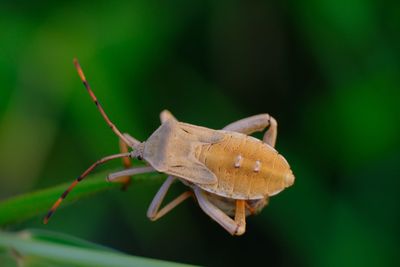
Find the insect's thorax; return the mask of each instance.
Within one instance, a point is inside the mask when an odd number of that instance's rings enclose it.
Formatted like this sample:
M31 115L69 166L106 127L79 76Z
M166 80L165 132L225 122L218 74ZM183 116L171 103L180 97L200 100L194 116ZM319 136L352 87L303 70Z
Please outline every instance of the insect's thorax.
M196 184L212 184L216 183L217 177L203 164L195 157L195 152L197 148L205 144L211 144L216 143L223 139L224 134L211 129L183 123L172 120L168 120L161 125L148 139L144 145L143 158L157 170L186 180Z
M286 161L275 149L259 140L242 134L230 133L225 135L224 139L217 143L204 145L198 148L196 152L196 158L208 168L217 176L218 180L217 184L205 185L198 185L203 189L221 196L239 199L258 199L276 194L283 190L286 186L285 181L286 176L291 174L290 167Z

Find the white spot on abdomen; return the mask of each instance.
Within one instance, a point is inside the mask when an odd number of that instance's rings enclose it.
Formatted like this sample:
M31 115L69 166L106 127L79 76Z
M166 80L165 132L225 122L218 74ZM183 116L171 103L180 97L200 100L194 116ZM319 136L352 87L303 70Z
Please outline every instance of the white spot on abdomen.
M234 167L236 168L240 168L243 161L243 157L240 155L238 155L235 160Z
M261 169L261 163L258 159L255 163L255 166L253 170L255 171L253 172L259 172Z

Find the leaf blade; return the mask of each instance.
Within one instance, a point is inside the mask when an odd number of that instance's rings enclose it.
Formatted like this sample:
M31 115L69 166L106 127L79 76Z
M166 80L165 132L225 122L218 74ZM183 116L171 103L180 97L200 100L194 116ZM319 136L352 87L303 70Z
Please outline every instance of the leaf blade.
M70 185L65 183L57 186L13 197L0 202L0 225L7 225L31 218L40 214L44 214L66 189ZM95 174L88 177L73 190L64 201L62 205L69 204L75 200L92 195L93 194L118 187L122 187L120 183L110 183L105 180L106 172L101 173ZM141 180L158 179L162 177L162 174L153 173L149 174L136 175L133 179L135 181Z

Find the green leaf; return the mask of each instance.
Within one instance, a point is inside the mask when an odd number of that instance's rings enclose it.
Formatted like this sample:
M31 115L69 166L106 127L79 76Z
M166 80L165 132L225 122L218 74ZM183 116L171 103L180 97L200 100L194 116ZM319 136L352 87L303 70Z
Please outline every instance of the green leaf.
M151 266L155 267L174 266L189 266L181 264L146 258L128 255L118 252L73 246L68 244L62 244L49 241L39 240L33 237L29 231L25 231L18 234L0 232L0 254L4 254L4 251L9 251L9 256L7 260L8 266L16 266L11 263L10 257L23 266L96 266L100 267L105 266Z
M14 197L0 202L0 225L6 225L25 220L38 215L43 214L50 209L51 206L69 186L69 184L62 184L54 187ZM75 200L92 195L92 194L115 188L121 187L121 183L110 183L105 180L106 174L107 173L103 172L97 174L91 175L82 182L71 192L62 204L63 205L73 202ZM164 176L162 174L154 173L149 174L135 175L132 182L140 180L158 179Z

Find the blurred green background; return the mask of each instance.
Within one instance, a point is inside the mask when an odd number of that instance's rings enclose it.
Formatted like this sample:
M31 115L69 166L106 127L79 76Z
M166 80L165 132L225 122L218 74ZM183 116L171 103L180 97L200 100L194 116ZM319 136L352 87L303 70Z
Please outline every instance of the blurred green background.
M295 185L275 197L260 215L248 218L247 233L241 237L232 237L206 216L191 199L158 221L151 223L144 213L162 181L142 181L131 186L126 193L115 189L83 199L58 211L49 225L41 225L41 216L3 228L9 232L36 227L65 233L138 256L209 266L251 266L261 262L266 266L399 266L400 232L400 111L400 4L395 1L350 0L346 1L142 1L66 1L62 2L0 1L0 200L72 180L93 162L103 156L118 152L118 140L105 124L84 89L71 61L77 56L89 81L109 116L121 130L144 141L159 125L159 112L166 107L182 121L217 129L233 121L255 114L268 112L279 121L277 149L287 158L296 176ZM100 168L105 171L120 168L120 160ZM174 184L171 197L183 191L185 186Z

